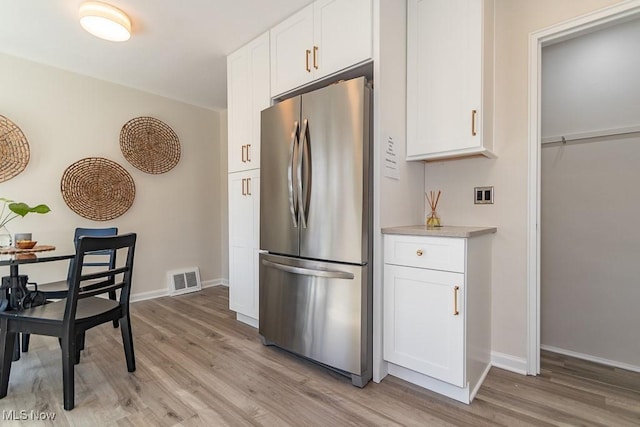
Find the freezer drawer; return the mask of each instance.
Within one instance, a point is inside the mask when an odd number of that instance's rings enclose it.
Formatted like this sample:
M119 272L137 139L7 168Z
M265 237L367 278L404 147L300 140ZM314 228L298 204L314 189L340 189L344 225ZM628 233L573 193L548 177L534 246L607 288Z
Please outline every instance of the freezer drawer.
M368 266L363 266L313 261L262 253L260 257L259 332L265 343L275 345L333 368L351 376L353 384L362 387L371 379L372 350L371 307L371 286Z

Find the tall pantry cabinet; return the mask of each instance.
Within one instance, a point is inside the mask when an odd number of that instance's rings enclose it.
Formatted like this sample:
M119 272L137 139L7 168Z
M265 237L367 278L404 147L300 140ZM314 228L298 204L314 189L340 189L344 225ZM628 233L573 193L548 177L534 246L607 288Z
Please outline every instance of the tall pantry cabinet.
M229 308L237 313L237 319L256 327L258 323L258 261L259 239L260 141L260 112L270 106L270 60L269 35L268 31L227 57L228 117L228 173L229 235Z

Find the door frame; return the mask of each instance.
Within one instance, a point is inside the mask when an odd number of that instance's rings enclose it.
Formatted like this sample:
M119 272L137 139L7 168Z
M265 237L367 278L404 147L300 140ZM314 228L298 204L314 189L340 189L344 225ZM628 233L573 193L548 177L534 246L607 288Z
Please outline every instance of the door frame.
M540 373L540 247L541 167L540 163L541 149L541 51L543 46L558 42L623 22L640 16L640 0L628 0L534 32L529 34L529 152L528 179L527 282L527 375L536 375Z

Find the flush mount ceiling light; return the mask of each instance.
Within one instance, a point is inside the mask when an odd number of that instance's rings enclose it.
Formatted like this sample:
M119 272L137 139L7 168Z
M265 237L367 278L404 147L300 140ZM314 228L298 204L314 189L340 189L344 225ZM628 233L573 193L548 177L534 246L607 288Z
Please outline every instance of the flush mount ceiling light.
M106 3L94 1L90 1L82 4L79 9L80 23L83 28L94 36L111 41L125 41L130 38L131 26L131 22L128 16L124 12L117 8Z

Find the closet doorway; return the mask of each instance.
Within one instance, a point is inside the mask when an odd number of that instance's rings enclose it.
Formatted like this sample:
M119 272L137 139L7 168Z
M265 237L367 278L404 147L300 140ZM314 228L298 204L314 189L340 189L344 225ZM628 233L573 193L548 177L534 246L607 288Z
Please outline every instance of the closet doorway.
M637 329L640 318L640 228L635 227L640 215L640 71L640 17L554 44L542 47L541 162L541 277L541 349L640 372L640 336Z
M636 218L640 212L640 83L629 80L634 88L623 82L630 65L628 56L638 56L629 50L620 70L611 74L616 53L598 36L610 32L616 37L623 33L628 37L640 15L640 2L635 1L613 6L530 35L529 242L528 313L528 374L540 373L540 348L544 348L634 370L640 365L637 329L640 324L640 310L636 308L640 302L640 232L634 230ZM639 63L631 75L639 76ZM639 32L631 42L637 46ZM578 46L584 49L566 50Z

